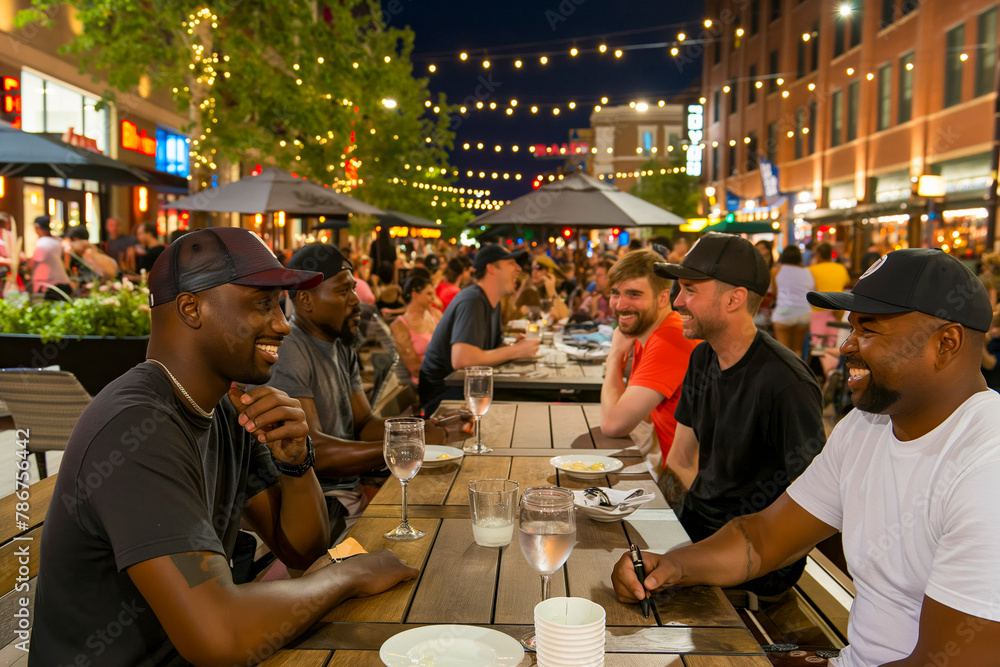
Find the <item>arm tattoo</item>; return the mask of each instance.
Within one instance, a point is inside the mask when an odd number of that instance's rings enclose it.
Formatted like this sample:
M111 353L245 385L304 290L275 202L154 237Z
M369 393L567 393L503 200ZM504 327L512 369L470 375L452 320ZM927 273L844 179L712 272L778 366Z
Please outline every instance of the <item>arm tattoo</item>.
M734 523L744 537L746 544L747 568L745 581L749 581L752 577L753 568L752 547L752 543L744 524L744 520L741 518L736 518Z
M213 553L190 552L173 554L169 557L184 577L191 588L215 579L219 579L229 572L229 565L221 555Z
M682 483L672 470L665 468L660 476L658 482L659 487L670 507L676 512L680 510L683 505L686 493Z

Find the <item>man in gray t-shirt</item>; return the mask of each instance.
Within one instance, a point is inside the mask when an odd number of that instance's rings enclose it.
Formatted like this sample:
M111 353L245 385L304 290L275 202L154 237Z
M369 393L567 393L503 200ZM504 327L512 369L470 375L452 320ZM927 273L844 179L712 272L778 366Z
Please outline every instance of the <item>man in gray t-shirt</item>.
M356 292L352 266L336 246L318 243L301 248L288 263L289 268L308 267L323 274L324 280L313 289L288 292L294 311L291 334L284 341L269 384L299 400L305 412L316 451L316 471L328 499L331 521L331 533L335 537L344 526L343 517L357 515L368 503L360 484L360 475L383 467L382 442L385 421L375 417L361 384L359 355L356 350L360 320L360 301ZM467 421L453 421L448 429L431 420L425 429L426 442L440 444L465 438Z

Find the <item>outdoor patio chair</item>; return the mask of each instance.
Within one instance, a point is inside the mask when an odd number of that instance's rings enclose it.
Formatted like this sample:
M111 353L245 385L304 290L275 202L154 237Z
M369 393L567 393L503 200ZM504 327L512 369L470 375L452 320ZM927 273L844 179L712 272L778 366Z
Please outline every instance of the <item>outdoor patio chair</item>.
M47 477L45 452L64 450L80 415L92 399L72 373L64 371L50 371L31 369L1 369L0 374L0 399L4 402L16 428L28 430L28 453L34 453L40 479Z

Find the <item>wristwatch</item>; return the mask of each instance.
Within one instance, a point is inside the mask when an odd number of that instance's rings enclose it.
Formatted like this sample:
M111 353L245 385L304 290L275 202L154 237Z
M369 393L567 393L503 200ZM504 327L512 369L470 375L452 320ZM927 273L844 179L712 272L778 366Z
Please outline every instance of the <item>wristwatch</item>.
M299 464L291 464L282 462L275 458L272 451L272 460L277 470L282 474L295 477L301 477L310 469L314 466L315 460L315 452L311 438L307 435L306 439L307 455L305 460Z

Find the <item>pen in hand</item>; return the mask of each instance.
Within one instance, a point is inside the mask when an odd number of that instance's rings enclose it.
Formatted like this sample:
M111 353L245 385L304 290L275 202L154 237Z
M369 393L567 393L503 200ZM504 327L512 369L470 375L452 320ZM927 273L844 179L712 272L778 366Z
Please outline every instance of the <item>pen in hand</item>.
M630 555L635 571L640 583L644 582L646 575L645 569L640 550L634 544L630 544ZM640 601L640 606L645 618L649 618L649 597L643 584L644 592L644 597Z

